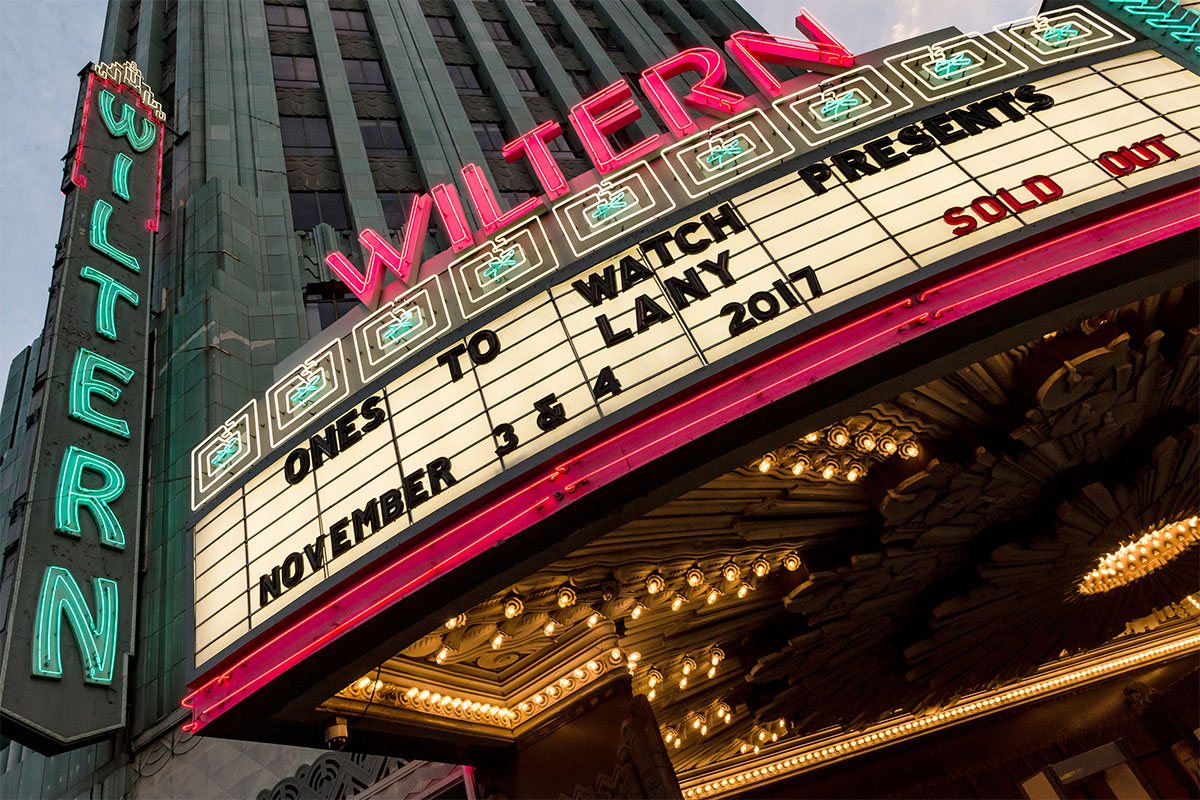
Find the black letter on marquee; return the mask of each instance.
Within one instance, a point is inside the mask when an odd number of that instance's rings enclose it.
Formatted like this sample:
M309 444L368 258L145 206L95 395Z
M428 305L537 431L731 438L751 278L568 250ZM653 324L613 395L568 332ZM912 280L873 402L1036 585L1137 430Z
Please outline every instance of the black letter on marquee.
M310 460L308 450L304 448L300 448L291 452L286 459L284 471L285 479L289 484L293 485L297 484L308 474L310 467Z
M424 475L424 469L419 469L402 477L402 485L406 501L410 510L415 508L430 498L424 486L421 482Z
M304 565L303 558L299 552L292 552L285 558L282 569L282 583L285 588L291 588L299 583L304 574Z
M704 252L714 241L710 238L705 238L692 243L687 237L699 230L701 224L693 221L682 224L674 233L674 242L684 254L695 255Z
M622 387L619 381L616 377L611 366L605 366L600 371L592 388L594 399L598 400L605 396L610 394L614 396L618 395L621 391Z
M457 479L450 473L451 463L450 458L438 457L427 464L427 468L432 494L437 495L445 488L449 488L457 483Z
M498 337L493 331L485 329L479 331L473 335L468 342L467 347L468 354L473 364L478 365L489 363L497 357L501 349L501 344ZM483 349L482 344L486 344L487 350Z
M402 496L400 491L394 489L390 489L379 497L382 510L382 525L385 526L390 523L401 517L404 511L404 505Z
M673 264L676 260L667 247L666 243L671 240L672 236L671 232L663 232L641 243L641 248L645 256L647 247L651 249L659 258L661 263L660 266L664 267Z
M671 315L647 295L639 295L635 301L635 314L637 318L637 333L641 333L653 325L670 320Z
M632 256L625 256L620 260L621 278L621 291L623 292L640 282L653 279L653 274L651 270Z
M534 407L539 413L535 422L542 431L549 431L564 423L567 419L563 405L556 402L556 395L552 393L534 403Z
M909 155L895 152L890 137L885 136L864 145L864 149L882 168L887 169L909 161Z
M267 605L270 600L279 597L282 591L280 584L280 568L276 565L269 576L265 575L260 577L260 607Z
M596 323L599 330L604 341L606 348L612 347L619 343L632 338L634 334L630 329L626 328L614 334L611 324L606 315L601 315L596 318Z
M323 566L324 560L324 551L323 542L324 534L319 534L312 544L306 544L304 547L304 552L309 562L311 568L314 572Z
M495 451L498 456L504 456L514 451L519 445L519 437L516 435L514 426L509 423L502 423L494 428L492 432L493 437L499 440L500 444L496 447Z
M730 233L739 233L745 230L745 225L737 215L732 206L727 203L718 207L719 214L715 216L711 213L701 214L701 220L714 240L718 242L724 241L727 237L724 229L729 229Z
M1045 110L1053 106L1055 102L1053 98L1046 94L1036 92L1036 86L1030 84L1019 86L1015 91L1015 95L1016 99L1028 105L1027 111L1032 112Z
M373 396L365 399L360 407L360 412L363 418L368 421L362 429L363 433L368 433L379 427L386 419L386 414L383 409L377 407L383 402L382 396Z
M599 306L604 299L615 299L617 295L615 266L609 265L603 271L602 276L591 272L587 277L588 283L586 284L581 280L572 281L572 287L593 307Z
M332 556L335 558L353 546L347 536L346 532L351 520L347 517L343 517L330 527L329 532Z
M437 364L447 366L449 370L452 382L456 382L462 378L463 374L459 361L459 357L466 352L466 347L462 344L457 344L453 348L437 357Z
M664 280L664 287L673 305L679 310L687 308L693 301L684 295L689 295L695 299L704 299L710 296L711 292L706 288L700 276L694 268L690 268L684 271L683 277L669 277Z
M831 160L849 183L859 180L864 175L875 175L881 170L867 161L864 153L852 149L831 156Z
M362 433L356 429L354 420L357 419L359 413L357 409L352 409L338 419L336 424L340 445L343 451L362 439Z
M373 533L381 527L377 499L373 498L369 503L360 510L352 510L352 518L355 542L361 542L364 538L363 529L368 526Z
M900 129L896 139L902 144L911 145L906 152L910 156L917 155L932 151L936 146L934 139L917 125L910 125Z
M734 285L735 281L728 268L730 251L726 250L717 255L717 261L707 260L700 262L697 266L701 269L715 275L720 279L722 286L727 288Z
M824 293L821 287L815 272L812 267L806 267L788 274L788 279L794 282L801 278L805 278L809 289L814 298L821 297Z
M324 462L326 458L331 458L337 456L339 452L339 445L335 425L330 425L325 429L323 437L321 434L310 437L310 445L313 469L320 467Z
M815 195L821 195L829 190L823 184L832 177L832 172L828 166L823 162L817 162L803 168L798 171L799 176L803 179Z

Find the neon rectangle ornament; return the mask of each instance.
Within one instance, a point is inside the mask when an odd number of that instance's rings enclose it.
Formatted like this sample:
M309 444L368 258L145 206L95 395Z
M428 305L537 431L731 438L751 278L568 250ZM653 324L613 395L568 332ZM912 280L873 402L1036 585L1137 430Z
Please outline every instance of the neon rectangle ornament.
M192 473L194 477L191 490L193 508L210 498L257 462L261 455L261 443L259 439L259 422L257 400L253 399L229 418L192 450Z
M335 339L325 348L315 354L275 383L266 393L266 417L268 436L272 448L277 447L296 431L324 411L334 406L349 394L349 381L344 373L345 363L341 339Z
M795 152L795 147L771 120L757 108L733 117L703 132L688 137L662 151L662 157L675 176L677 185L692 199L696 199L779 161ZM735 139L741 139L743 152L714 168L708 160L720 142L726 144Z
M914 88L926 101L936 101L1025 72L1029 69L1024 63L997 48L988 38L975 33L950 38L925 47L913 49L885 59L885 63L903 81ZM957 56L966 56L973 62L964 69L940 76L938 74L938 50L942 59L949 60Z
M593 186L578 192L552 209L575 256L580 257L657 218L675 208L675 201L646 161L640 161L626 169L612 174Z
M913 107L914 102L874 67L867 65L840 74L834 79L818 85L811 85L793 94L775 101L773 105L808 145L815 146L843 135L855 127L880 121ZM831 100L843 107L837 110L830 107Z
M1076 5L1017 20L1008 24L995 26L995 30L1017 45L1022 53L1040 64L1046 65L1135 42L1133 36L1085 7ZM1073 31L1071 35L1064 34Z
M534 217L521 225L498 234L488 243L475 249L451 265L450 270L460 311L464 318L468 318L500 301L514 291L554 272L560 266L556 254L550 244L541 218Z
M439 275L433 275L385 304L355 326L352 333L361 382L368 383L449 329L451 323L444 289Z

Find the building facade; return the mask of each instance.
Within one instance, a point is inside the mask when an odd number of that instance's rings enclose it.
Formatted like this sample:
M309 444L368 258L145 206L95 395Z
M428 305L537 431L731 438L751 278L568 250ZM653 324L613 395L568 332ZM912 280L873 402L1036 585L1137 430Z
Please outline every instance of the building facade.
M1132 675L1167 694L1195 663L1196 588L1185 559L1156 561L1154 583L1108 594L1105 563L1078 594L1096 598L1086 619L1062 591L1107 551L1178 524L1190 547L1195 532L1195 392L1193 172L1200 101L1189 8L1154 20L1119 3L1048 3L1040 15L979 37L946 30L855 58L810 20L803 44L756 39L758 26L734 0L163 2L111 0L99 62L135 62L164 109L160 213L143 308L150 316L136 624L124 725L116 734L50 759L10 741L3 761L4 796L473 796L719 796L751 790L837 795L845 751L878 776L904 747L942 764L936 733L918 743L908 732L957 720L988 746L1026 742L1023 782L1054 762L1124 737L1117 759L1087 774L1129 763L1143 784L1188 786L1186 769L1160 757L1195 728L1148 699L1136 719L1123 711L1113 681ZM5 582L24 505L20 454L44 367L43 337L11 365L0 424L9 436L0 485L10 516ZM562 456L548 483L613 445L587 478L544 489L565 511L517 527L508 489ZM1074 751L1057 753L1026 724L1025 695L1062 710L1088 696L1112 714L1069 731ZM388 569L498 510L485 550L430 551L435 567L393 590ZM707 98L668 102L690 89L663 65L694 48L730 57ZM403 469L332 460L387 418ZM973 775L944 770L906 775L903 793L935 793ZM327 612L340 643L300 628L338 592L362 612ZM555 171L510 146L551 119L564 133L543 138ZM641 86L636 113L605 129L606 91ZM237 527L246 556L219 556L245 584L236 590L206 548ZM867 331L873 319L962 289L938 308ZM668 418L714 423L675 445L685 426L618 442ZM247 678L268 641L297 659ZM546 394L529 375L577 369L583 378ZM1002 598L1045 593L1046 624ZM1023 646L999 618L1054 629ZM381 545L389 501L412 532ZM354 514L323 506L344 473ZM545 196L529 224L496 214ZM722 396L743 366L755 399ZM1055 530L1051 547L1013 531L1021 523ZM828 347L820 359L778 372L801 349ZM1110 241L1094 231L1155 219ZM234 445L228 472L210 445ZM320 751L342 729L347 753ZM483 401L458 396L466 373ZM372 286L380 252L389 284ZM373 345L358 332L387 322ZM1003 642L1004 655L963 643ZM216 623L246 602L245 619ZM279 483L256 509L253 492ZM585 395L595 418L571 409ZM311 503L316 515L284 530Z

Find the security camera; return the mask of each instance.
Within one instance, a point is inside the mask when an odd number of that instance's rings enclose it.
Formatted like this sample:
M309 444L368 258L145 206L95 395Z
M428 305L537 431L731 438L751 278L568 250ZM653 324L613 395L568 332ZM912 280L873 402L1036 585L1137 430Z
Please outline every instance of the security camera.
M335 717L333 723L325 728L324 733L325 746L329 749L335 751L340 751L344 749L348 738L348 729L346 719L341 717Z

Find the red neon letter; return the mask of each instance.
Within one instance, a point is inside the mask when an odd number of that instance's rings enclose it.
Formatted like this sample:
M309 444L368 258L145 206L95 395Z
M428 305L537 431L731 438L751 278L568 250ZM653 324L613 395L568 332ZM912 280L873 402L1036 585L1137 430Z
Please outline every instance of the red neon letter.
M702 78L691 87L691 91L683 98L684 102L702 111L715 110L725 113L734 113L745 104L745 96L722 88L727 73L721 54L712 48L691 48L650 67L641 74L640 85L668 127L679 136L698 129L696 124L666 83L668 79L689 71L702 72Z
M336 251L327 255L325 261L327 265L356 295L370 309L377 305L382 284L381 277L385 265L402 281L407 283L412 266L420 251L428 225L432 202L428 195L418 195L415 199L405 224L401 251L397 252L384 237L369 228L359 233L359 240L368 253L365 274L360 274L347 258L341 253Z
M442 224L451 242L454 253L471 246L472 239L468 223L460 200L454 186L446 184L439 184L430 190Z
M831 67L846 67L855 64L855 57L805 9L801 9L795 24L811 38L807 41L788 37L778 37L750 31L740 31L731 35L725 46L727 52L760 90L774 97L781 93L782 85L764 66L764 62L825 72Z
M632 93L628 84L622 80L595 93L572 108L570 119L600 174L611 172L652 152L658 147L661 134L655 134L618 153L614 152L606 136L619 130L640 117L641 113L632 100Z
M558 123L548 120L504 146L502 152L507 162L513 163L523 154L527 155L537 177L550 199L554 199L569 191L565 177L547 147L547 142L562 135L562 130Z
M460 170L473 205L480 219L485 232L490 233L503 227L542 203L541 197L531 197L505 213L501 214L493 192L480 168L474 164L468 164Z

